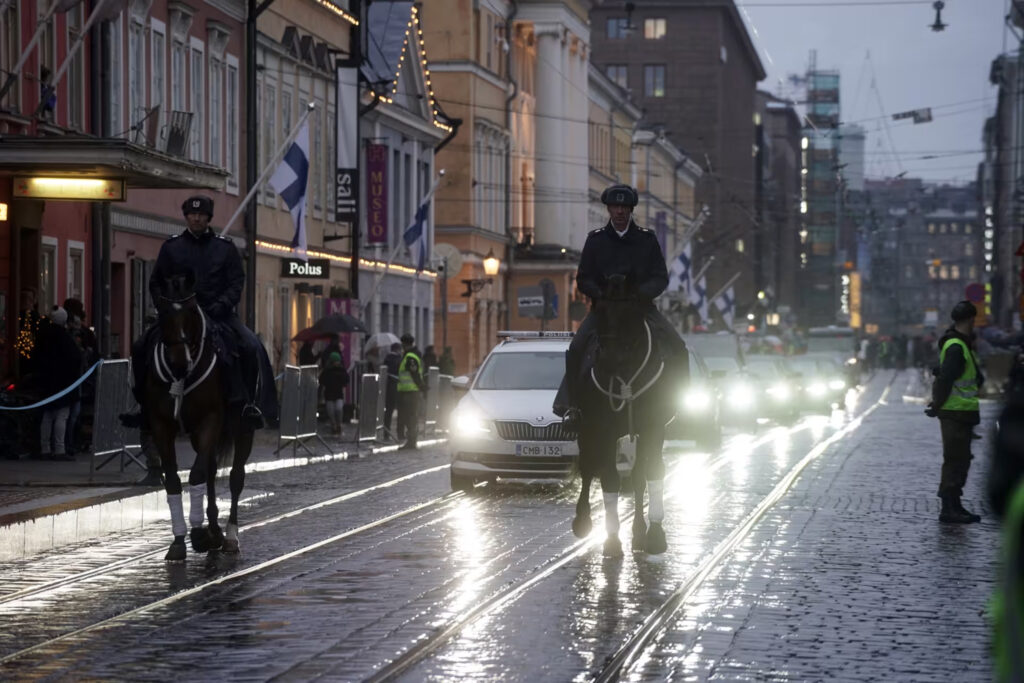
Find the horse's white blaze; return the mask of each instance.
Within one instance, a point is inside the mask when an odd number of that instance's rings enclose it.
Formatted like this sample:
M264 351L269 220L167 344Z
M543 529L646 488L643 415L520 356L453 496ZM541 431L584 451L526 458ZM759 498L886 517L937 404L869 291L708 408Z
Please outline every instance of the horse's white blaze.
M190 501L189 522L191 527L195 528L202 527L204 516L203 504L206 485L204 484L190 486Z
M226 536L227 540L237 542L238 538L238 525L233 523L229 522L226 527Z
M648 513L649 521L653 523L661 523L664 518L664 507L663 503L664 485L664 480L647 480L647 486L649 494L648 509Z
M612 493L605 492L603 496L605 511L605 522L606 530L609 536L617 536L619 529L618 500L618 492Z
M167 497L168 506L170 511L172 526L172 532L174 536L184 536L187 530L184 517L182 497L181 494L168 494Z

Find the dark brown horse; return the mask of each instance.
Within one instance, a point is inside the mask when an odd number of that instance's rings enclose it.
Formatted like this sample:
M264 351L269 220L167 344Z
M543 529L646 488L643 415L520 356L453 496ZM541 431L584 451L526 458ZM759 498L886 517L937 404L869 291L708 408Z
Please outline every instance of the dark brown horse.
M193 288L195 278L190 274L169 277L157 298L159 335L157 344L149 353L143 394L154 444L160 456L174 537L165 559L169 562L182 562L186 555L182 486L178 473L175 442L179 429L188 434L196 457L189 474L190 496L189 526L192 547L197 553L218 550L228 553L238 553L238 501L244 484L245 468L253 443L253 430L242 423L237 408L230 408L227 400L229 377L227 369L217 355L213 338L213 324L198 306ZM230 481L231 505L226 534L219 527L215 483L219 460L231 459ZM206 517L209 527L203 527L203 496L207 498Z
M626 295L624 278L613 275L609 280L605 297L597 302L592 314L596 316L596 342L588 354L591 361L583 364L583 375L579 380L582 417L578 436L580 469L582 483L572 530L581 539L592 531L590 489L593 478L600 477L604 501L607 538L603 550L608 557L622 555L622 547L619 539L618 500L621 482L620 471L631 471L634 494L633 549L659 555L666 550L666 538L662 527L664 466L662 456L666 424L675 416L676 396L685 378L680 368L686 357L669 358L646 317L645 307ZM650 525L644 520L644 489L649 493Z

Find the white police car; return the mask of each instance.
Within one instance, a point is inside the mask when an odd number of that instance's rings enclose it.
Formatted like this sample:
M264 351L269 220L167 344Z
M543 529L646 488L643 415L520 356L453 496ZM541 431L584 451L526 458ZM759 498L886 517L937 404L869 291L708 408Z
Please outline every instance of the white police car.
M565 478L570 475L578 450L574 435L568 433L552 410L553 401L564 373L565 353L573 334L569 332L500 332L501 341L490 353L472 379L461 377L453 380L453 387L466 391L453 410L450 421L449 444L451 455L450 477L452 490L467 490L480 481L493 481L499 478L530 479Z

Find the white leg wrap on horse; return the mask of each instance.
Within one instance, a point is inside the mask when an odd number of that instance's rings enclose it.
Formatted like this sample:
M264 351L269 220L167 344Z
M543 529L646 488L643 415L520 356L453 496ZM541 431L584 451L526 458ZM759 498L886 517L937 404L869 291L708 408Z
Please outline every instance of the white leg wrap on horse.
M603 496L605 512L605 522L606 530L609 535L617 535L619 530L618 501L618 493L604 493Z
M649 480L647 484L649 495L648 514L650 522L659 523L663 521L664 517L663 495L664 491L664 480L651 481Z
M195 528L202 527L204 518L204 513L203 506L206 489L206 483L199 485L190 485L190 503L189 522L191 527Z
M167 494L167 500L171 516L172 528L172 532L174 536L185 536L187 529L184 517L182 498L181 494Z
M226 539L233 541L238 541L238 525L229 522L226 527Z

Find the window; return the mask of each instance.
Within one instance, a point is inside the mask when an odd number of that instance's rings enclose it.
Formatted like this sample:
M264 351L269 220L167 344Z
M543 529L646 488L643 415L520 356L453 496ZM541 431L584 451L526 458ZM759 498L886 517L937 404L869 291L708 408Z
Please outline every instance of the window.
M943 223L942 222L939 226L939 234L946 234L947 230L947 224Z
M951 265L950 270L951 278L955 280L960 278L960 272L959 265Z
M128 77L129 87L128 128L136 125L144 118L146 110L145 88L146 72L146 44L145 33L143 25L131 19L129 23ZM135 140L136 136L133 130L129 134L130 139Z
M84 291L84 242L69 240L67 246L67 274L66 297L71 298L83 299Z
M654 39L660 39L664 37L666 33L666 18L648 18L644 20L644 38L649 40Z
M949 278L949 269L947 265L941 265L939 271L939 277L944 280Z
M66 74L68 88L67 117L68 127L80 130L84 129L84 70L83 45L77 49L75 54L71 59ZM69 47L81 36L82 19L82 6L76 6L67 12L67 43Z
M950 230L951 234L958 234L958 227L959 227L957 223L951 223L950 226Z
M970 235L973 231L973 227L969 224L965 224L964 229L964 234Z
M905 280L913 280L914 271L913 266L908 263L905 267Z
M158 122L158 129L162 129L164 124L168 119L166 103L166 37L164 24L155 19L151 19L151 60L150 107L159 107Z
M124 132L123 118L124 114L122 110L124 95L123 91L122 48L123 43L122 32L122 17L119 16L105 24L110 47L104 67L110 79L110 95L108 123L109 135L113 137L120 137Z
M262 126L262 141L263 141L260 167L265 168L275 151L276 147L275 136L276 102L276 89L268 83L264 85L264 108L261 116ZM267 196L272 197L274 193L267 183L266 188Z
M57 253L58 239L44 235L41 239L40 264L40 270L41 290L38 297L40 313L48 316L54 305L58 305L57 276Z
M647 97L665 97L665 65L644 65L644 95Z
M627 74L627 65L610 65L606 67L606 74L610 80L620 87L624 89L628 87Z
M239 183L238 172L239 168L238 149L239 134L238 83L238 60L230 55L227 58L226 93L225 138L226 142L226 168L230 174L227 183L228 187L238 188Z
M609 39L623 39L627 37L628 33L628 22L626 18L622 17L616 18L609 18L606 23L607 37Z
M191 158L198 161L204 161L205 142L204 135L205 128L203 118L205 61L203 51L203 43L193 37L190 52L190 109L193 114L191 130Z
M973 256L974 252L973 248L973 244L969 242L964 244L964 256Z
M186 85L186 49L183 43L176 41L172 44L171 69L171 109L177 111L187 111L185 91ZM196 125L193 123L193 130Z
M936 230L936 227L934 223L929 223L928 226L928 233L930 234L934 234Z
M977 267L973 265L969 267L969 278L974 281L977 277Z
M0 6L0 74L6 75L11 72L20 55L21 47L19 27L20 23L18 10L19 3L5 3ZM21 80L20 75L15 80L14 85L8 91L0 102L0 108L17 111L20 98Z
M736 251L742 254L745 250L745 243L743 239L737 239L735 245Z
M223 164L223 140L222 135L224 66L222 62L211 57L209 61L210 74L209 81L209 120L210 148L209 163L220 168Z

